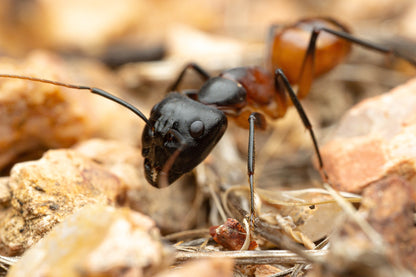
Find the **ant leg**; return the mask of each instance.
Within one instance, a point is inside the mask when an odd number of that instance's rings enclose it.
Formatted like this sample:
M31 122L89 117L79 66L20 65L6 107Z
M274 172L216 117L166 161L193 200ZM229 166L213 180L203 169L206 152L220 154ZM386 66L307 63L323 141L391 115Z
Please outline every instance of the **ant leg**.
M322 27L320 28L314 28L311 33L311 36L307 50L305 54L299 77L299 81L298 83L299 87L297 96L300 99L304 98L309 92L313 80L314 70L314 66L316 46L316 42L320 32L326 32L333 35L352 43L359 45L365 48L379 52L384 54L391 55L404 60L411 64L412 66L416 67L416 60L400 53L394 49L387 47L379 45L375 43L359 39L346 32L339 31L330 29L328 28Z
M198 90L194 89L188 89L181 91L181 95L182 94L193 100L198 101Z
M176 91L179 86L185 74L188 69L192 69L196 71L202 78L205 81L209 79L210 79L210 75L202 68L198 65L194 63L190 63L186 65L179 75L174 83L168 88L168 92Z
M311 33L311 37L304 58L300 71L298 82L298 91L297 95L298 99L302 99L307 96L310 90L313 81L314 73L315 54L316 48L316 44L317 38L319 34L319 30L314 29Z
M396 57L404 60L411 64L412 66L416 67L416 60L400 53L396 50L389 47L382 46L375 43L359 39L345 32L338 31L323 27L318 30L318 31L322 31L326 32L353 43L369 49L372 50L386 54L395 56Z
M254 199L254 178L255 156L255 137L254 139L255 126L259 126L264 120L264 116L258 113L254 112L250 114L248 121L249 121L249 133L248 148L248 152L247 167L249 180L250 190L250 221L252 227L256 216L255 206Z
M287 92L301 119L305 128L309 131L317 157L320 171L325 182L327 182L328 178L326 171L325 172L323 161L319 149L317 141L310 122L301 104L300 103L298 98L292 88L287 78L281 69L277 69L275 72L275 86L277 91L282 87L280 81L283 82L283 89Z

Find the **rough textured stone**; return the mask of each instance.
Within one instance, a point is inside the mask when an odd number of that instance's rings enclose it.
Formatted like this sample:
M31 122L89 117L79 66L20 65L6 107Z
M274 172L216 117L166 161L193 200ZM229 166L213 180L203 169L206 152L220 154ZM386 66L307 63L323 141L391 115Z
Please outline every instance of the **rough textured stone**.
M416 187L415 177L416 173L416 142L415 138L416 130L416 78L388 93L366 100L352 108L344 117L337 127L333 135L327 144L320 148L325 166L332 185L339 190L360 193L364 187L386 175L395 173L404 177Z
M58 276L82 276L152 276L173 262L174 258L173 250L162 243L160 239L160 233L151 219L143 215L125 208L119 209L107 206L95 205L90 205L81 209L75 214L68 217L42 240L24 254L20 261L10 269L8 276Z
M3 255L15 255L20 254L38 240L56 224L81 207L89 203L114 204L125 201L125 185L119 178L98 164L72 150L50 150L40 160L36 161L21 163L14 166L7 184L10 189L12 197L10 203L11 207L7 209L0 223L0 250Z
M84 141L77 144L72 148L83 155L98 163L123 180L129 189L129 190L139 188L148 185L144 177L143 160L140 148L125 143L121 141L98 139L89 139L91 140Z
M145 179L144 175L143 160L140 149L117 141L113 141L98 139L93 139L80 143L73 148L79 152L97 162L114 174L118 176L127 186L127 201L129 206L135 210L150 216L155 221L163 233L169 233L188 229L193 225L198 214L198 206L203 199L196 196L198 192L192 178L184 177L167 188L159 189L151 186Z
M1 177L0 180L0 207L3 208L7 208L10 204L11 197L12 197L10 189L8 184L9 180L9 178L7 177Z
M414 196L416 192L404 179L394 175L387 177L369 185L364 191L362 204L360 208L360 212L365 215L370 225L381 235L388 246L389 256L393 263L406 267L416 272L416 229L414 225L414 204L415 206Z

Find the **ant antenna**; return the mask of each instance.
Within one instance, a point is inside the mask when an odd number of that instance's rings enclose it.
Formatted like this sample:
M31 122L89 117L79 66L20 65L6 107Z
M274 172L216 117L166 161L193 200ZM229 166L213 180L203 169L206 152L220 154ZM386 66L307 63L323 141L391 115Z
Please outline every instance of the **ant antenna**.
M75 85L44 79L33 77L9 74L0 74L0 78L7 78L22 79L37 82L46 83L58 86L67 87L67 88L83 90L88 90L92 93L97 94L101 96L119 104L125 107L134 113L138 116L153 130L153 126L144 114L138 109L132 105L125 101L101 89L92 87L85 86Z

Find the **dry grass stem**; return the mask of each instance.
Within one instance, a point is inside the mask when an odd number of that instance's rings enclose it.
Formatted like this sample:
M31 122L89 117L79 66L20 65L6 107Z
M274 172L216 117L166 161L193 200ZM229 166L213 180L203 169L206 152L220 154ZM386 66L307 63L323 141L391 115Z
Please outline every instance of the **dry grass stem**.
M265 250L263 251L229 251L195 252L184 252L180 251L176 253L176 263L182 263L190 260L204 258L230 258L234 259L235 263L239 265L251 265L274 264L278 264L282 265L286 264L303 264L311 262L288 250ZM311 257L315 260L324 258L327 253L327 250L302 250L304 254L303 256Z

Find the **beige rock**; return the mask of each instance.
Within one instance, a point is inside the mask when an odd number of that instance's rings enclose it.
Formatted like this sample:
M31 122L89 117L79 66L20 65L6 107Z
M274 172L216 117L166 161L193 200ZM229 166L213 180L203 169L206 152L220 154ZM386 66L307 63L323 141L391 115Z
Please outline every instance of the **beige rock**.
M12 197L10 189L8 185L9 179L8 177L0 177L0 207L3 208L7 208L10 204L11 197Z
M364 191L362 204L360 210L366 217L371 226L380 234L388 245L388 254L392 262L400 266L404 266L416 272L416 229L414 225L414 204L415 206L414 196L416 192L404 179L394 175L387 177L369 185Z
M8 276L106 276L152 276L172 263L174 259L173 250L161 242L159 232L154 223L150 218L126 208L116 208L98 205L88 205L66 219L32 248L25 253L19 262L11 267Z
M186 229L193 225L199 209L194 200L196 191L195 187L187 182L180 182L165 189L155 189L147 183L143 175L143 167L141 154L139 149L119 141L93 139L77 145L73 150L50 150L41 160L17 164L13 169L10 177L0 179L0 204L3 208L0 212L0 253L4 255L16 255L20 254L51 230L54 225L79 208L88 203L117 204L127 205L136 210L151 216L165 233L169 233Z
M21 163L14 166L7 184L10 189L12 197L10 203L11 207L5 211L5 215L0 223L0 248L2 255L15 255L20 254L46 234L56 223L60 222L67 216L88 203L97 203L113 205L125 201L125 185L120 179L98 164L72 150L50 150L40 160L36 161Z
M366 100L352 108L341 121L329 142L321 148L322 155L327 173L333 186L339 190L359 193L368 184L381 178L386 175L395 173L406 178L416 187L416 169L415 165L416 157L416 143L415 139L416 129L416 78L388 93Z
M143 160L141 152L141 149L121 141L100 139L89 139L75 145L72 149L98 163L123 180L123 181L127 186L129 190L138 188L149 185L144 177Z
M129 206L133 209L149 216L156 221L157 225L164 234L188 229L194 224L199 212L198 208L203 199L197 197L197 193L202 193L197 191L192 178L185 177L166 188L160 189L152 187L145 179L144 175L143 160L140 149L126 144L119 141L114 141L98 139L93 139L81 143L75 146L74 149L86 156L99 163L121 179L127 186L127 201Z

